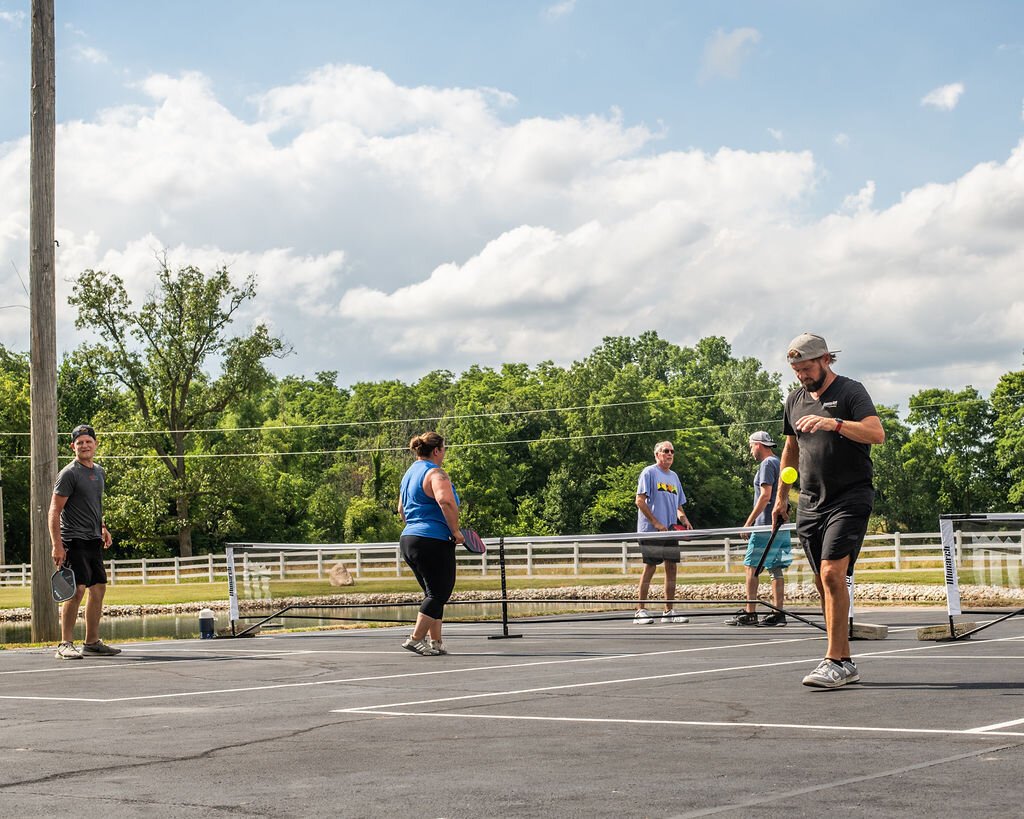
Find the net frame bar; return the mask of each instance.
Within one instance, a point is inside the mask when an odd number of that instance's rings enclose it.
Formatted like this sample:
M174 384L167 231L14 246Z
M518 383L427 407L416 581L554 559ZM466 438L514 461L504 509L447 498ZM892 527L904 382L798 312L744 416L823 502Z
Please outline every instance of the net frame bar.
M955 552L955 534L958 529L958 524L969 522L984 524L994 524L1016 522L1024 522L1024 513L1008 513L941 514L939 519L947 602L947 617L949 633L942 641L956 641L968 638L988 628L1010 619L1024 614L1024 607L1008 613L970 629L958 633L956 629L955 617L965 614L981 614L986 612L962 609Z

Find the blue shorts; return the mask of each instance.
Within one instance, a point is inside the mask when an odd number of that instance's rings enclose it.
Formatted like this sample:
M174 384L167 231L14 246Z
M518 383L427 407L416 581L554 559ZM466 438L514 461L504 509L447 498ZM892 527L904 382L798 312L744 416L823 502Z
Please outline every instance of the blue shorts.
M784 569L789 567L793 560L791 549L791 533L787 531L778 531L764 564L764 569ZM745 566L756 568L770 537L770 532L755 532L750 535L744 561Z

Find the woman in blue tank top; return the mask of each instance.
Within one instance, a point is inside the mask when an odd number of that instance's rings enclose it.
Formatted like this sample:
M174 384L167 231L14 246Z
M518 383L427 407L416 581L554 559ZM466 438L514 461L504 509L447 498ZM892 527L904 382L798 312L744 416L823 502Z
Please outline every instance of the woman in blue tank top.
M441 467L446 451L443 438L435 432L427 432L412 438L409 445L417 459L403 476L400 489L399 512L405 524L400 541L401 553L425 593L412 634L403 644L404 648L424 656L447 654L441 639L443 611L454 589L456 577L455 547L464 542L459 526L459 498L448 475Z

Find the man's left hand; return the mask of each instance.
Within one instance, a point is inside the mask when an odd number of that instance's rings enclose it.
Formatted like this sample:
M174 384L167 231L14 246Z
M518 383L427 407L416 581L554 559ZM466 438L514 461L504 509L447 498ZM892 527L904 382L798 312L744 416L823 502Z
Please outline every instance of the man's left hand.
M828 416L810 415L806 415L797 420L794 425L797 430L801 432L812 433L819 431L833 431L836 427L836 419Z

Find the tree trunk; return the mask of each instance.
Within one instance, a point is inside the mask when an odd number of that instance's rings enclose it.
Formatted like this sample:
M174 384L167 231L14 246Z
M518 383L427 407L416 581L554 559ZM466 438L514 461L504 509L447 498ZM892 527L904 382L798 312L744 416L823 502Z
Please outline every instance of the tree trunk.
M190 505L190 500L187 494L180 494L177 499L176 503L178 530L179 554L182 557L191 557L193 553L192 550L192 528L189 521Z
M30 508L32 583L31 607L32 613L31 630L33 642L51 642L59 637L58 612L50 593L49 580L53 567L48 521L48 512L56 476L57 450L54 223L55 219L55 93L54 0L32 0L31 11L30 208L30 281L31 333L30 378L31 451Z

